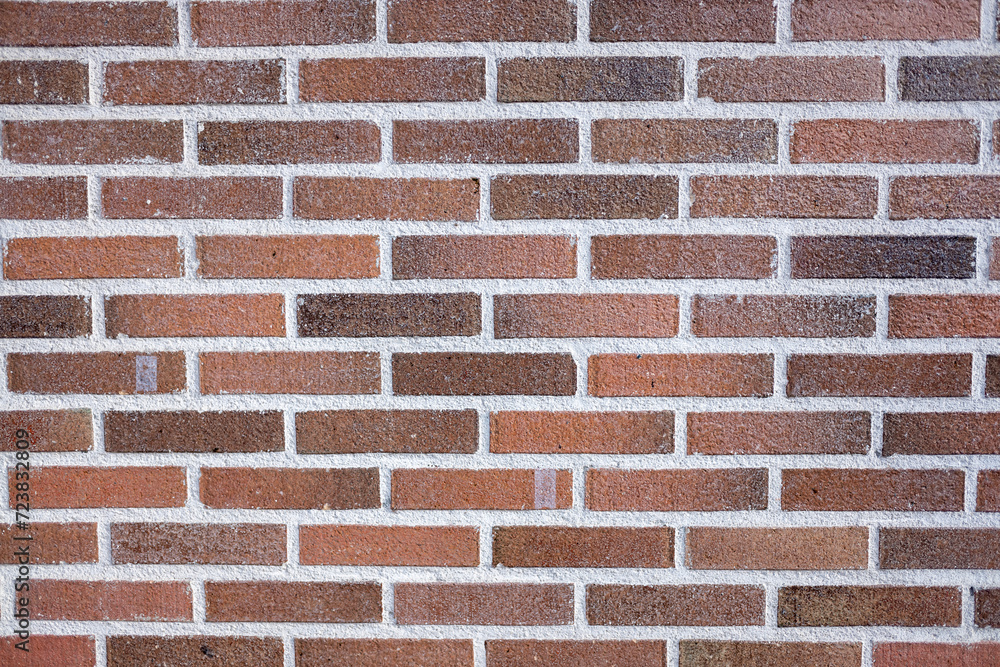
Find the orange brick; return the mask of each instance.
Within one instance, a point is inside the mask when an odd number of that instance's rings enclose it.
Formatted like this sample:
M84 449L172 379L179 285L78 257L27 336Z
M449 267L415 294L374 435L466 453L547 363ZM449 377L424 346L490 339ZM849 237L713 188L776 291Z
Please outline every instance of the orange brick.
M120 236L116 237L74 237L12 238L7 241L4 263L4 277L13 280L73 279L94 278L177 278L183 275L183 255L177 237L149 237Z
M377 236L201 236L197 237L198 275L205 278L298 278L309 279L371 278L379 276L379 244Z
M107 298L105 303L106 335L111 338L123 335L131 337L251 336L285 336L284 297L279 294L261 295L118 295Z
M773 391L773 355L705 354L600 354L589 357L588 393L593 396L716 396L755 397L770 396Z
M460 526L385 526L352 525L302 525L300 529L300 562L304 565L412 566L423 567L474 567L479 565L479 531L476 527Z
M392 508L396 510L417 509L439 509L535 510L548 509L566 509L572 507L572 472L568 470L511 470L493 469L475 470L445 469L425 469L403 470L392 470Z
M182 507L186 504L187 488L185 469L178 467L119 467L50 466L31 469L31 508L143 508ZM16 471L12 469L8 473L11 508L16 503Z
M692 569L717 570L851 570L866 569L868 562L868 529L864 527L824 528L728 528L692 527L685 532L687 566Z
M475 179L447 180L421 178L391 179L352 177L321 178L317 177L295 177L293 203L295 216L303 219L368 220L469 221L477 220L479 213L479 181Z
M507 453L572 454L579 453L662 454L674 451L674 412L509 412L491 412L490 419L490 451L494 453Z

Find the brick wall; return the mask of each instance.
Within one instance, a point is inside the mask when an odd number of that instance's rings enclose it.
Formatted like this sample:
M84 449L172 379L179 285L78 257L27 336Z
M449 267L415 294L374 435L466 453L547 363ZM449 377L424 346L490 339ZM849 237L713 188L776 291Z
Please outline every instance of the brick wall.
M0 445L11 488L0 529L0 663L7 665L443 666L832 667L1000 667L1000 254L1000 51L995 0L225 0L37 2L0 1L0 337ZM32 654L15 649L16 443L22 430L30 436Z

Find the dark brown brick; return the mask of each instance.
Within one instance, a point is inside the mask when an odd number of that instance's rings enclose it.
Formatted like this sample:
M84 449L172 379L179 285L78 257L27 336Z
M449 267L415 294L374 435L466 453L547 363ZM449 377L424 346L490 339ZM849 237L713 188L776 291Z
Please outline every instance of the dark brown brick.
M0 296L0 338L72 338L91 335L91 311L89 298L81 296L35 296Z
M50 60L29 61L7 60L0 63L0 104L41 104L45 105L66 104L83 104L87 102L89 94L88 65L82 62Z
M25 436L18 431L27 431L30 451L88 451L93 446L92 413L88 408L65 410L32 410L0 412L0 451L17 451L16 442Z
M87 177L11 177L0 179L0 217L9 219L30 220L40 219L59 220L81 219L87 217Z
M979 156L979 131L976 122L961 120L932 120L922 121L826 119L796 122L792 126L790 142L791 163L961 163L976 164Z
M774 238L765 236L653 235L621 235L617 236L593 236L591 244L592 261L591 274L594 279L655 279L704 278L761 279L773 276L777 265L777 246Z
M425 42L570 42L577 36L575 6L564 0L394 0L388 10L388 39L390 43Z
M224 177L205 178L113 178L102 181L101 202L104 216L113 219L143 218L148 219L191 219L206 218L229 219L275 219L280 217L282 210L282 185L280 177Z
M477 625L500 626L569 625L573 620L573 586L565 584L533 584L499 583L493 584L397 583L395 587L395 616L398 623L405 625Z
M964 472L955 470L843 469L787 469L782 472L782 510L789 511L894 511L923 512L961 511L964 506Z
M680 667L802 667L809 665L828 667L859 667L862 663L862 649L861 644L797 642L752 642L697 640L680 640Z
M959 589L942 587L862 586L799 586L780 588L778 603L778 627L892 626L903 627L958 627L961 621L961 594Z
M686 563L689 568L697 570L858 570L868 568L868 527L822 528L729 528L689 527L686 532Z
M185 356L183 352L136 353L131 352L95 352L89 353L12 353L7 355L8 386L12 392L43 394L105 394L114 395L179 393L186 387Z
M1000 627L1000 589L987 589L985 590L975 590L974 609L975 626L982 628L996 628ZM992 656L998 655L993 652ZM979 667L977 664L972 667Z
M971 354L903 354L869 355L843 354L819 355L794 354L789 357L787 373L788 381L786 390L788 397L823 396L924 397L946 397L969 396L971 391L972 359Z
M105 451L119 453L185 452L200 453L242 453L266 451L282 451L284 447L284 415L278 411L257 412L247 411L218 412L174 411L137 412L107 411L104 415Z
M688 452L692 454L723 455L746 454L860 454L867 453L870 443L870 415L865 412L707 412L703 413L688 413L687 426Z
M598 162L628 163L775 163L777 159L777 125L773 120L719 119L601 119L592 122L592 158Z
M481 332L480 295L467 293L427 294L339 294L308 294L299 296L297 316L299 337L383 337L406 336L474 336Z
M588 469L586 483L586 505L588 510L625 512L646 511L669 512L702 511L742 511L767 509L768 470L762 469L690 469L656 470Z
M678 214L678 178L672 176L597 175L514 175L495 177L491 183L491 208L494 219L502 220L521 219L643 219L676 218Z
M300 454L342 454L375 452L394 453L474 453L478 448L478 413L474 410L333 410L296 413L296 451Z
M3 124L3 158L16 163L39 164L163 164L180 162L183 157L183 124L179 121L141 120L63 121L8 121Z
M674 57L564 57L560 58L516 58L501 60L498 64L497 98L499 102L609 101L680 101L683 97L683 59Z
M876 306L874 297L826 296L723 295L719 296L695 296L692 302L691 331L695 336L712 337L797 337L820 338L869 337L875 335L875 314Z
M113 523L111 527L111 556L114 564L204 564L227 565L280 565L286 561L286 528L284 524L225 524L131 523Z
M980 0L799 0L792 5L792 25L793 39L797 41L846 40L854 41L873 40L946 40L979 38Z
M230 509L298 509L302 510L357 509L380 507L378 469L371 468L201 468L200 499L207 507Z
M672 528L625 528L603 527L585 528L518 526L505 526L493 528L493 567L536 568L540 567L577 568L669 568L674 566L674 532Z
M903 219L924 218L928 219L971 218L1000 218L1000 177L986 176L963 176L959 177L931 176L927 177L897 177L892 180L889 193L889 215L891 219Z
M114 105L177 105L200 104L276 104L285 102L285 65L283 60L164 60L159 61L107 62L105 73L104 103Z
M398 178L384 179L360 177L295 177L294 182L293 204L295 217L309 219L368 220L471 221L478 218L480 196L479 181L475 179L443 180L420 178Z
M576 119L506 119L500 120L479 120L441 121L433 120L393 121L393 160L400 163L497 163L502 164L535 163L565 163L578 161L578 127Z
M196 46L265 46L347 44L372 41L375 36L375 3L371 0L266 0L249 2L193 2L191 6L191 22L192 38Z
M1000 101L1000 57L962 56L943 56L921 57L904 56L900 60L898 75L900 99L906 101Z
M764 588L751 586L709 585L663 585L647 586L614 584L610 585L592 585L587 585L587 620L590 625L606 626L764 626Z
M877 182L875 178L847 176L696 176L691 179L691 206L690 213L692 217L781 218L871 218L875 216L877 205Z
M1000 569L1000 529L948 529L888 528L884 527L879 529L879 561L881 569Z
M51 47L76 46L170 46L177 43L177 9L166 2L71 2L39 3L6 1L0 3L0 46Z
M383 667L396 664L400 667L471 667L473 663L473 641L462 639L430 640L422 639L353 639L295 638L296 667L331 667L338 665L357 667Z
M299 97L302 102L446 102L483 100L486 94L485 73L485 59L472 57L448 58L334 58L323 60L305 60L300 63Z
M884 416L882 455L889 456L897 454L932 455L967 454L971 455L1000 454L1000 413L942 412L932 413L889 413Z
M986 379L986 385L985 389L987 397L996 397L1000 396L1000 356L994 355L987 356Z
M548 667L576 667L582 665L593 667L614 667L618 666L639 667L663 667L665 658L665 642L646 640L617 641L563 640L526 640L486 640L487 667L525 667L531 665L544 665Z
M201 663L211 664L215 667L281 667L284 663L282 638L278 637L177 636L176 636L111 636L107 638L107 665L114 667L146 667L150 665L197 665Z
M973 278L975 271L975 239L971 237L951 236L813 236L809 237L794 237L791 241L792 278L940 278L963 279Z
M722 103L775 102L872 102L885 100L884 66L881 59L868 57L798 57L778 56L749 59L733 58L712 58L699 60L698 96Z
M212 165L227 164L316 164L355 162L365 163L378 162L380 155L380 131L375 124L365 121L244 121L240 122L199 122L198 141L198 160L200 164Z
M750 42L775 42L776 9L768 0L595 0L591 8L591 40L597 42L615 41Z
M574 395L576 391L576 366L570 354L442 352L438 353L394 353L392 357L393 392L402 395Z
M494 279L527 278L576 278L576 238L567 236L520 235L497 236L447 235L443 236L401 236L393 239L392 254L393 280L405 280L426 278L449 279L482 278Z
M566 454L581 453L662 454L674 451L674 412L511 412L490 413L490 451L496 453L525 453Z
M303 582L282 580L278 581L205 581L205 613L207 622L269 622L326 623L379 623L382 619L382 586L377 583Z

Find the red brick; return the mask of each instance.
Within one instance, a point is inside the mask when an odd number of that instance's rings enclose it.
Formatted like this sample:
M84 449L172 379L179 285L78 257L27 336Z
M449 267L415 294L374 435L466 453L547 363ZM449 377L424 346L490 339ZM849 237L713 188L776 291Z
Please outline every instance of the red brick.
M68 581L37 579L31 583L31 605L32 617L37 620L132 621L150 622L161 621L193 622L191 585L186 582L164 581L149 582L137 581Z
M629 512L640 511L674 512L693 511L742 511L767 509L768 473L766 469L718 469L656 470L588 469L586 481L586 505L588 510Z
M782 510L789 511L895 511L919 512L962 511L964 504L964 472L956 470L839 469L787 469L782 472Z
M63 667L93 667L96 663L95 640L93 636L62 636L34 634L30 637L28 645L30 651L26 652L16 646L24 640L15 636L0 638L0 662L21 667L49 667L54 664Z
M395 618L400 625L477 625L500 626L554 625L570 625L573 621L573 586L565 584L527 584L505 583L488 584L400 583L395 585Z
M270 622L325 623L379 623L382 619L381 585L377 583L304 582L288 581L207 581L205 586L206 620L210 622Z
M478 448L478 413L474 410L333 410L296 413L296 453L303 454L395 453L474 453Z
M76 237L12 238L7 241L4 263L4 277L13 280L73 279L94 278L176 278L183 275L183 255L176 237L115 236L111 237Z
M871 439L870 415L865 412L708 412L704 413L688 413L687 422L688 454L727 455L832 454L864 454L868 452Z
M199 355L202 394L377 394L380 390L379 353L349 352L272 352L246 353L210 352Z
M141 218L154 219L186 219L207 218L230 219L274 219L281 216L282 187L280 178L238 177L216 177L210 178L117 178L105 180L102 185L101 199L104 216L113 219Z
M983 295L891 295L889 299L889 315L888 334L890 338L933 338L960 337L979 338L1000 336L1000 297Z
M438 640L404 639L359 639L295 638L296 666L301 667L330 667L334 665L350 665L354 667L382 667L393 664L403 667L471 667L473 663L473 640L454 639Z
M16 163L53 164L155 164L178 163L183 159L183 129L181 121L139 120L107 120L100 121L8 121L3 124L3 153L5 158Z
M198 276L205 278L295 278L311 279L371 278L379 276L379 242L377 236L364 235L352 236L320 235L276 236L197 236Z
M386 179L359 177L295 177L293 198L294 214L296 218L329 220L406 220L429 221L475 221L479 215L479 181L475 179L443 180L420 178L396 178Z
M367 42L375 38L375 3L371 0L265 0L252 2L193 2L191 6L191 22L192 38L196 46L261 46L337 44Z
M186 388L185 356L183 352L141 353L94 352L90 353L10 353L7 358L8 386L12 392L40 394L103 394L114 395L179 393Z
M671 295L610 294L542 294L530 295L513 294L494 296L494 337L499 338L643 337L656 338L677 336L678 324L678 299Z
M875 335L875 301L874 297L830 296L713 295L693 297L691 329L694 336L715 337L796 337L819 338L867 337Z
M978 473L977 480L977 500L976 511L981 512L1000 512L1000 471L996 470L983 470Z
M89 75L87 63L55 60L33 61L7 60L0 63L0 104L41 104L45 105L66 104L83 104L87 102L89 94Z
M475 101L486 99L485 59L473 57L454 57L450 58L334 58L322 60L305 60L300 63L299 97L302 102L438 102Z
M889 218L896 220L919 218L933 219L1000 218L1000 177L986 176L924 176L920 177L896 177L891 180L889 195Z
M297 300L298 337L394 337L473 336L481 333L481 314L480 295L471 293L401 294L330 293L300 295Z
M492 279L511 278L574 278L576 274L576 238L567 236L543 236L531 235L509 236L486 236L456 235L452 236L401 236L393 239L392 257L393 279L400 280L428 278L451 279L484 278Z
M680 667L800 667L807 665L830 667L859 667L862 663L862 649L861 644L797 642L751 642L696 640L680 640Z
M500 60L497 66L497 97L499 102L604 101L680 101L683 97L683 60L675 57L618 57L513 58Z
M592 667L613 667L617 666L642 667L663 667L665 663L665 642L645 640L615 641L552 640L486 640L487 667L524 667L528 665L544 665L548 667L576 667L583 664Z
M601 119L592 122L592 156L596 162L634 163L775 163L777 159L777 124L771 119Z
M376 468L201 468L200 501L210 508L237 509L297 509L324 510L376 508L380 506L378 472Z
M674 412L521 412L506 411L490 413L490 452L497 453L575 454L580 453L615 454L666 454L674 451Z
M849 176L696 176L691 179L691 217L780 218L872 218L876 214L878 181L874 178Z
M788 358L787 393L788 397L823 396L918 397L948 397L969 396L971 391L972 359L971 354L901 354L869 355L847 354L813 355L793 354Z
M990 454L1000 454L1000 413L939 412L929 413L889 413L884 416L882 456L890 456L896 454L950 455L963 454L977 455Z
M564 527L504 526L493 528L493 567L537 568L562 567L577 568L669 568L674 566L674 532L672 528L632 528L598 527L586 528Z
M797 279L820 278L850 279L855 278L944 278L961 279L973 277L975 270L975 239L970 237L950 236L811 236L807 237L793 237L791 241L791 277Z
M24 538L29 535L32 539L29 546L29 564L98 563L98 546L97 523L40 523L32 521L27 531L15 524L0 524L0 545L3 549L0 561L5 564L18 564L23 557L17 552L26 545ZM4 654L0 647L0 660Z
M31 474L31 509L64 508L154 508L181 507L185 505L187 495L186 470L180 467L125 467L49 466L32 469ZM8 473L10 502L13 508L15 501L16 470L10 469Z
M304 565L365 566L469 567L479 566L479 532L477 528L464 526L382 526L356 525L304 525L300 527L300 563Z
M591 274L594 279L667 279L700 278L759 279L773 277L777 263L777 246L774 238L765 236L659 235L629 235L601 236L592 236L591 247L592 261Z
M533 219L649 219L676 218L678 214L678 178L671 176L612 175L512 175L495 177L491 183L491 209L494 220Z
M982 628L996 628L1000 627L1000 589L989 589L985 590L974 590L974 610L975 626Z
M105 451L119 453L185 452L202 453L240 453L264 451L282 451L284 447L284 418L280 411L255 412L245 411L214 412L177 411L124 412L107 411L104 415L104 431Z
M868 567L868 529L864 527L822 528L729 528L691 527L686 530L686 566L696 570L862 570Z
M12 296L0 296L0 338L74 338L90 336L92 328L92 316L89 297L50 295L14 295Z
M369 163L378 161L380 154L380 131L375 124L365 121L244 121L240 122L199 122L198 141L198 162L207 165L232 164L320 164L354 162Z
M776 9L773 3L763 0L595 0L591 8L591 39L596 42L617 41L750 42L775 42Z
M791 130L790 151L791 163L899 163L910 164L933 163L977 163L979 154L979 131L975 122L934 120L922 121L825 119L794 123Z
M467 470L437 468L433 469L392 470L392 510L425 509L445 510L456 509L519 510L567 509L572 507L572 472L568 470L494 469Z
M4 1L0 3L0 46L52 47L73 46L170 46L177 44L177 9L165 2L71 2L41 3Z
M30 220L63 220L87 218L87 177L11 177L0 179L0 217L9 219ZM4 157L9 157L4 146Z
M892 528L882 527L879 531L879 560L881 569L1000 569L1000 529L942 529Z
M933 664L937 667L1000 667L1000 644L991 643L961 644L922 643L916 644L889 643L878 643L874 649L874 667L922 667Z
M441 163L555 163L576 162L578 158L578 122L570 119L518 119L504 120L433 121L429 120L393 121L393 161L400 163L436 162Z
M576 11L574 6L565 0L393 0L388 9L388 38L390 43L425 42L492 42L496 41L517 42L569 42L576 38Z
M799 0L792 5L792 27L793 41L845 40L854 41L871 40L934 40L979 39L980 1L976 0Z
M1000 396L1000 356L992 355L987 356L985 395L988 397L995 397Z
M16 451L16 441L25 437L19 431L27 431L30 452L61 451L87 451L93 447L92 414L88 408L63 410L32 410L0 412L0 451Z
M773 395L773 355L707 354L599 354L589 357L588 393L592 396L669 396L760 397Z
M207 564L230 565L280 565L286 562L286 527L282 524L229 524L113 523L111 527L111 557L114 564Z
M135 337L257 336L285 336L284 296L279 294L189 295L152 295L116 295L107 298L105 304L107 338L122 336Z
M958 627L961 621L961 594L959 589L942 587L864 586L799 586L780 588L778 603L778 627L894 626L901 627Z
M589 625L604 626L764 626L765 593L763 588L751 586L707 585L665 585L647 586L614 584L610 585L592 585L587 585L587 617Z
M885 101L884 67L881 59L869 57L798 57L778 56L749 59L731 58L712 58L699 60L698 96L720 102L854 102Z
M392 359L392 381L394 393L401 395L527 395L570 396L576 393L576 365L571 355L562 353L501 353L443 352L439 353L394 353Z
M251 104L276 104L285 102L285 66L282 60L163 60L159 61L108 62L105 70L104 103L114 105Z
M282 637L268 637L185 636L111 636L107 638L107 664L114 667L146 667L150 665L195 665L204 662L222 667L281 667L284 663L284 651Z

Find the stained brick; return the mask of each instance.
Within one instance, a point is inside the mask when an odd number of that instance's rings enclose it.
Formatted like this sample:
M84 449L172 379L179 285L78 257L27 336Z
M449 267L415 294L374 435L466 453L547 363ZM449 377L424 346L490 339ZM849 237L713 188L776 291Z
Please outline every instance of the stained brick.
M247 353L212 352L199 355L202 394L374 394L380 391L379 353L347 352L273 352Z
M373 278L379 275L379 244L377 236L292 235L276 236L197 236L198 275L205 278L309 278L327 279L350 278Z
M206 621L211 622L289 622L312 623L378 623L382 620L381 585L377 583L304 582L290 581L207 581L205 585Z
M875 314L876 306L874 297L828 296L715 295L711 296L695 296L692 301L691 329L694 336L713 337L795 337L818 338L867 337L875 335Z
M286 527L282 524L225 524L114 523L111 527L111 557L114 564L203 564L226 565L280 565L286 561Z
M1000 101L1000 58L976 56L939 56L923 57L905 56L900 59L898 74L900 100L908 101Z
M19 431L27 431L30 451L87 451L93 446L92 415L88 408L63 410L29 410L0 412L0 451L16 451L16 441L23 438Z
M301 412L296 415L296 451L300 454L337 454L378 452L393 453L474 453L478 447L478 413L473 410L336 410L332 411Z
M956 470L838 469L787 469L782 472L782 509L786 511L903 511L912 512L960 512L964 505L964 472Z
M859 667L862 663L862 648L860 644L799 642L761 642L694 640L680 640L680 667L801 667L805 665L822 665L826 667Z
M513 294L494 296L494 336L499 339L508 338L638 337L649 338L673 337L677 335L678 323L678 298L672 295L604 294L544 294L528 295Z
M164 664L193 665L210 660L226 667L240 667L252 665L256 667L281 667L284 663L282 638L273 637L188 636L111 636L107 638L107 663L116 667L143 667L150 664Z
M773 355L709 354L600 354L589 357L588 382L588 393L593 396L607 397L618 396L666 396L757 397L770 396L773 392Z
M0 104L40 104L47 105L70 104L84 104L89 97L88 65L84 62L52 60L36 61L8 60L0 63Z
M688 413L687 422L688 453L715 455L755 454L865 454L870 446L870 415L865 412L707 412L703 413Z
M452 509L527 510L566 509L572 507L572 472L568 470L531 470L493 469L471 470L434 468L436 469L392 470L392 510L425 509L447 510Z
M191 26L193 42L198 46L262 46L344 44L372 41L375 35L375 3L371 0L265 0L250 2L193 2L191 8Z
M591 39L596 42L619 41L774 42L775 38L776 9L768 0L596 0L591 8Z
M823 355L792 354L788 360L787 378L787 393L788 397L827 396L915 397L957 397L970 395L972 374L972 357L968 354L896 354L874 355L838 354Z
M364 566L470 567L479 565L479 532L477 528L462 526L379 526L357 525L302 525L299 532L300 550L300 561L303 565Z
M183 352L134 353L130 352L95 352L91 353L10 353L7 358L8 386L12 392L39 394L106 394L110 395L179 393L186 387L185 356Z
M668 412L504 412L490 413L490 451L494 453L533 453L556 454L597 453L616 454L664 454L674 451L674 413Z
M551 625L570 625L573 620L573 586L564 584L527 584L505 583L488 584L400 583L395 585L395 617L398 623L405 625L478 625L501 626Z
M380 506L377 468L201 468L200 495L202 503L211 508L284 509L318 510L375 508Z
M764 622L764 588L752 586L710 585L659 585L647 586L614 584L608 585L587 585L587 618L589 624L600 626L762 626Z
M577 121L568 119L518 119L512 120L442 121L425 120L393 121L393 160L400 163L496 163L503 164L576 162L578 158L578 132Z
M497 97L499 102L605 101L680 101L683 97L683 60L674 57L563 57L559 58L515 58L500 60L497 66Z
M493 528L493 567L535 568L559 567L582 568L673 568L674 534L672 528L623 528L603 527L585 528L518 526L503 526Z
M484 99L486 94L485 71L486 67L484 58L464 57L448 58L335 58L323 60L305 60L300 63L299 97L303 102L440 102L473 101Z
M678 178L671 176L598 175L559 176L511 175L495 177L491 183L491 210L494 218L500 220L525 219L645 219L676 218L678 214Z
M104 103L115 105L176 105L199 104L276 104L285 102L285 65L283 60L174 60L130 62L110 62L105 66Z
M791 238L791 278L942 278L961 279L972 278L975 271L975 239L971 237L953 236L813 236Z
M73 338L91 335L91 311L89 298L80 296L35 295L33 296L0 296L0 338Z
M800 586L780 588L778 603L778 627L890 626L907 627L958 627L961 620L961 595L959 589L941 587L865 586Z
M591 247L592 261L591 274L594 279L664 279L693 278L764 279L774 275L777 262L775 238L763 236L727 236L691 235L679 236L657 235L592 236Z
M671 512L696 511L736 511L761 510L767 507L768 472L764 469L717 469L649 470L589 469L586 480L586 505L588 510L625 512L644 511Z
M783 218L874 218L877 206L877 180L869 177L837 176L696 176L691 179L691 217Z
M295 217L304 219L367 220L469 221L477 219L479 212L479 181L475 179L443 180L421 178L387 179L357 177L296 177L294 183L293 204Z
M571 355L563 353L502 353L440 352L436 353L393 353L392 358L392 381L394 393L402 395L529 395L570 396L576 393L576 365Z
M105 451L119 453L185 452L198 453L243 453L263 451L280 451L284 449L284 419L280 411L239 411L217 412L174 411L129 412L109 411L104 413L104 431Z
M488 41L513 42L570 42L576 37L576 7L564 0L431 0L392 0L388 13L388 38L390 43L425 42L484 42Z
M198 141L198 162L207 165L232 164L315 164L356 162L363 163L377 162L380 156L380 131L375 124L365 121L243 121L239 122L199 122ZM217 1L205 4L224 4Z
M183 127L181 121L135 120L65 121L6 121L3 127L3 153L5 158L15 163L42 164L164 164L181 162L183 155Z
M464 293L430 294L362 294L307 294L298 296L297 318L300 337L382 337L405 336L471 336L479 334L481 329L480 298L478 294Z
M712 58L699 60L698 92L699 98L710 98L716 102L858 102L881 101L885 100L884 67L881 59L868 57L800 57L772 56L750 59L728 58Z
M864 527L822 528L729 528L691 527L686 530L686 566L696 570L858 570L868 568L868 529Z
M777 125L772 119L604 119L592 121L592 153L594 161L618 163L775 163L777 159Z

